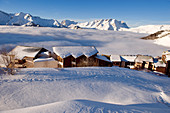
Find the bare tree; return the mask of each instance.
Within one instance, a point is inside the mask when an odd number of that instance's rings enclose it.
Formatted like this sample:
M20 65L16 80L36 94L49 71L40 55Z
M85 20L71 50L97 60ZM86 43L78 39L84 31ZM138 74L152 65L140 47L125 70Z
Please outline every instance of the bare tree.
M1 67L4 67L2 68L1 68L5 73L13 75L15 74L15 67L14 69L15 65L15 61L14 57L15 59L15 54L13 53L8 53L8 50L5 48L1 48L0 51L0 61Z

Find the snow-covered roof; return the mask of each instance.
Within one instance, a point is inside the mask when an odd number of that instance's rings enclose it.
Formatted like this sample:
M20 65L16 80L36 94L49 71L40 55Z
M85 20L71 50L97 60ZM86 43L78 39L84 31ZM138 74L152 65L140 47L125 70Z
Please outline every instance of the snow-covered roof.
M137 55L137 59L136 57L135 62L141 62L142 64L143 61L148 62L153 62L153 58L150 56L139 55L138 57Z
M35 57L42 48L38 47L23 46L22 46L17 46L8 54L14 54L16 59L23 59L25 56L30 57Z
M96 58L104 61L111 62L111 61L104 56L100 55L97 55Z
M71 55L75 58L78 58L79 56L86 55L84 56L89 57L99 52L97 50L94 46L59 46L57 47L53 47L53 51L54 53L62 58L65 58Z
M50 58L38 58L33 61L36 62L41 62L50 61L54 61L56 60L52 57Z
M135 55L121 55L121 57L120 55L121 61L130 62L135 62L135 60L137 56Z
M166 61L169 61L170 59L170 55L166 55Z
M159 61L155 63L154 62L155 67L166 67L166 65L163 61Z
M121 60L120 55L111 55L110 60L113 62L117 62L115 61L120 62L121 62Z

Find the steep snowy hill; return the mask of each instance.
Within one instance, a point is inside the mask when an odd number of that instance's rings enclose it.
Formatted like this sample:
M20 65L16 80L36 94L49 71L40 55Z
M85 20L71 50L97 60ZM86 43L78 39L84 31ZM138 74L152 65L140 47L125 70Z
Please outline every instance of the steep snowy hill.
M0 12L0 25L9 25L24 26L34 26L49 27L62 27L62 26L57 20L51 19L43 19L39 17L33 16L27 13L19 12L21 13L12 14L8 14L1 11Z
M170 102L169 78L163 77L158 76L143 72L123 68L115 67L91 67L87 68L76 68L54 69L22 69L14 76L1 76L0 83L0 107L1 113L48 113L70 113L93 112L153 112L162 112L166 113L170 112L168 105ZM11 110L13 111L6 111Z
M100 20L96 20L89 22L82 23L78 23L77 25L83 28L89 28L103 30L112 30L117 31L121 28L128 28L128 27L125 22L116 20L117 19L102 19Z
M122 28L118 31L129 31L139 33L146 33L150 34L155 33L162 30L170 30L170 25L144 25L146 26L141 26L134 28L127 29L123 28Z
M0 25L6 25L6 23L8 23L9 19L10 21L11 15L6 13L2 11L0 11Z
M170 47L170 30L162 30L160 31L159 31L155 33L149 35L145 37L140 38L142 39L149 40L154 40L154 44L155 42L156 44L168 47Z
M63 25L67 27L71 25L71 24L75 24L79 23L71 20L64 20L60 23Z
M10 20L7 24L10 25L15 25L22 26L20 25L29 26L35 26L39 25L37 26L48 27L61 27L61 25L57 20L49 19L41 19L43 18L33 16L29 14L24 13L20 12L22 13L16 13Z

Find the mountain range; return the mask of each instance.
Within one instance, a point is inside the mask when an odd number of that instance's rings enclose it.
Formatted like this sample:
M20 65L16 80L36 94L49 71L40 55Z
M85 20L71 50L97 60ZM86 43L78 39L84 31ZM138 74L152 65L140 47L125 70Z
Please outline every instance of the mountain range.
M78 26L82 28L96 29L103 30L113 30L117 31L118 30L121 28L129 28L125 22L116 20L117 19L107 19L95 20L90 22L80 23L74 21L68 20L63 20L61 23L54 19L43 19L39 17L35 16L30 15L32 14L27 13L19 12L21 13L9 14L2 11L0 11L0 25L6 25L23 26L30 26L47 27L52 27L63 28L61 27L67 28L71 28L70 24L71 25L75 25ZM76 27L75 27L73 28L78 28Z
M163 30L170 30L170 25L149 25L141 26L134 28L129 28L127 24L123 21L119 21L115 19L104 19L96 20L89 22L80 23L70 20L63 20L60 24L60 22L54 19L44 19L37 16L32 16L31 14L27 13L19 12L21 13L9 14L5 12L1 11L0 12L0 25L5 25L22 26L27 26L44 27L53 27L62 28L79 29L88 29L105 30L123 31L127 31L139 33L145 33L150 34Z

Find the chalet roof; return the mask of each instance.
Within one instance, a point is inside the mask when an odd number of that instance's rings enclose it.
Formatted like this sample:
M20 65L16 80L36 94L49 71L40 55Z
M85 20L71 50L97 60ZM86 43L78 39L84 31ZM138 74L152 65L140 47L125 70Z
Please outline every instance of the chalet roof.
M29 57L33 57L34 58L41 50L42 49L44 48L37 47L23 46L17 46L8 54L14 54L16 59L22 59L26 56Z
M159 61L155 63L154 62L155 67L166 67L166 65L163 61Z
M135 60L137 56L135 55L122 55L120 56L121 60L121 61L128 62L135 62Z
M120 55L111 55L110 58L111 61L114 62L121 62L121 60Z
M56 60L52 57L50 58L38 58L33 61L36 62L43 62L50 61L54 61Z
M100 55L97 55L96 58L104 61L111 62L111 61L104 56Z
M97 53L98 53L97 49L93 46L59 46L57 47L53 47L53 51L54 53L62 58L65 58L71 55L75 58L77 58L83 55L86 55L84 56L89 57L96 54Z
M143 61L148 62L153 62L153 60L152 56L140 55L139 54L135 60L135 62L141 62L142 64Z

